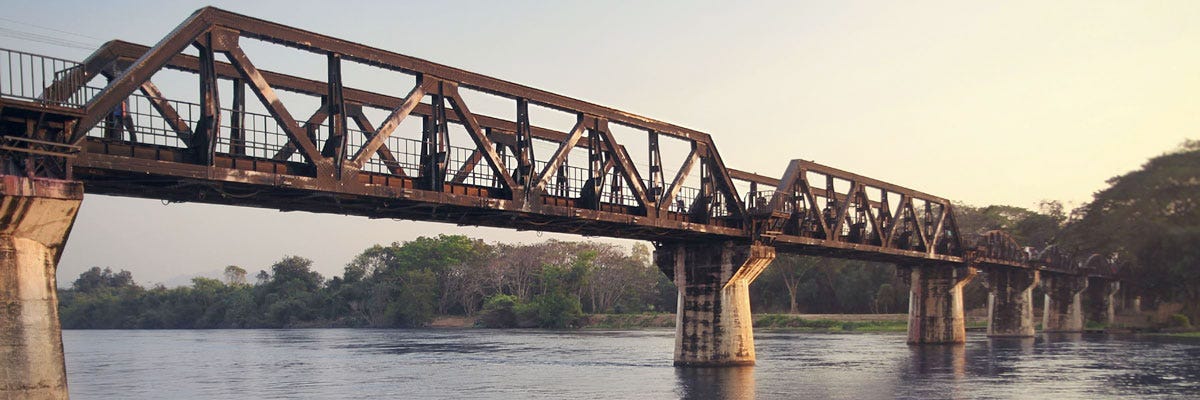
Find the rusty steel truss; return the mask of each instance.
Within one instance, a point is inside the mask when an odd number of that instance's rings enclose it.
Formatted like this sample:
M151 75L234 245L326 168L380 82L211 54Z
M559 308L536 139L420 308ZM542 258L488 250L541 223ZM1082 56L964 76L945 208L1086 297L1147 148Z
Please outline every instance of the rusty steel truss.
M1112 275L1111 263L1089 257L1084 263L1051 250L1034 255L1016 245L1004 232L989 232L974 247L964 247L949 200L800 159L789 163L781 179L728 169L709 134L447 66L209 7L199 10L152 48L120 41L110 41L80 64L12 51L7 56L41 61L41 76L28 79L40 91L14 87L0 89L0 156L6 173L83 180L91 193L641 239L654 241L732 241L773 245L781 251L909 264L925 263L1030 268L1072 274ZM320 55L326 62L325 80L260 70L241 45L246 38ZM412 77L413 86L401 94L347 87L344 66L350 62ZM194 75L198 83L189 103L168 97L151 78L164 69ZM467 91L505 100L514 106L510 118L472 112ZM574 124L569 130L540 127L531 117L531 105L573 116ZM682 141L690 149L675 172L663 165L660 141ZM634 160L614 133L614 126L638 132L647 160ZM320 99L320 106L310 116L295 114L280 91ZM398 127L419 120L420 140L398 137ZM470 141L451 144L450 128L463 130ZM535 155L535 143L550 144L555 149ZM246 110L255 100L267 111L259 114ZM734 183L750 185L743 199ZM103 88L88 85L97 78L108 82ZM31 60L29 68L8 75L40 70ZM367 111L384 112L373 121Z

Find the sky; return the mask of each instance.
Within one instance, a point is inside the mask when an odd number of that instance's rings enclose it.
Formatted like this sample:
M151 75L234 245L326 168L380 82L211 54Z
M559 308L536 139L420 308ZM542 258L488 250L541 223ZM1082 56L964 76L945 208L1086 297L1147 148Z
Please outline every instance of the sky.
M1200 2L1017 1L1007 2L920 1L900 2L723 1L599 2L386 2L215 2L217 7L531 86L710 133L728 167L779 177L789 160L803 158L972 205L1002 204L1033 208L1042 200L1060 200L1072 207L1084 203L1110 179L1135 168L1200 133ZM581 240L569 235L196 204L163 204L159 201L87 195L59 266L60 287L91 266L130 270L141 283L172 282L235 264L257 272L285 255L304 255L326 277L340 275L345 263L368 246L440 234L463 234L493 242L532 242L548 239ZM152 45L206 2L108 1L98 2L9 2L0 24L0 47L80 60L109 38ZM7 34L15 29L60 38L58 46ZM628 247L631 241L591 238Z

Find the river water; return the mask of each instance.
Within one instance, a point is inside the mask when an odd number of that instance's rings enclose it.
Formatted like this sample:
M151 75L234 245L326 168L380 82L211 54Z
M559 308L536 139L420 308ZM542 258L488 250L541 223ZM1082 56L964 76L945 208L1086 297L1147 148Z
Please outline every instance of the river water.
M70 393L73 399L278 398L380 399L384 398L641 399L694 398L772 399L797 398L862 399L920 398L1073 399L1111 398L1200 398L1200 340L1144 336L1070 335L1021 340L990 340L972 332L966 346L908 347L902 334L830 334L758 331L756 337L758 364L752 367L709 369L674 368L671 364L673 337L672 330L563 332L475 330L378 330L318 329L310 330L187 330L63 331Z

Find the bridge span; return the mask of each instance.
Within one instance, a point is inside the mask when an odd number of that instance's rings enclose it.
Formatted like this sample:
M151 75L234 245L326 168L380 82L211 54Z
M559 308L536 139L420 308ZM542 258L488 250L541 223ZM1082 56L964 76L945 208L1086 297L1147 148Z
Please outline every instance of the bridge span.
M200 9L152 47L112 40L80 63L6 49L0 55L0 129L3 215L0 219L0 295L6 306L0 330L0 351L10 370L0 392L10 396L66 397L54 271L84 193L454 223L648 240L656 243L655 263L680 288L674 364L684 366L750 365L755 361L748 286L780 252L895 263L912 289L908 340L910 344L963 343L965 336L961 287L983 270L991 293L989 336L1034 336L1032 288L1040 282L1048 292L1043 327L1049 331L1080 331L1083 327L1082 294L1089 286L1110 319L1112 297L1118 287L1113 260L1095 255L1080 257L1052 247L1038 252L1021 246L1003 232L987 232L976 243L966 243L949 200L809 161L791 160L776 178L729 169L709 134L479 74L214 8ZM260 69L246 49L266 45L321 58L323 76L305 77ZM188 81L183 91L167 92L159 78ZM402 91L381 90L380 76L408 85Z

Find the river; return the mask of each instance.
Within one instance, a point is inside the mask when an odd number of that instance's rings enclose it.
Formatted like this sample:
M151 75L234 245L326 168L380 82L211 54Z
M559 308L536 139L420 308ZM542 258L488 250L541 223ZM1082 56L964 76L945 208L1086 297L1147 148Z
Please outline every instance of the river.
M908 347L902 334L831 334L758 331L756 337L758 364L752 367L709 369L672 368L673 330L548 332L550 331L313 329L309 330L183 330L63 331L70 393L73 399L262 398L381 399L385 398L618 399L716 398L753 399L816 398L843 399L940 398L997 399L1200 398L1200 340L1147 336L1064 335L1022 340L990 340L972 332L965 346Z

